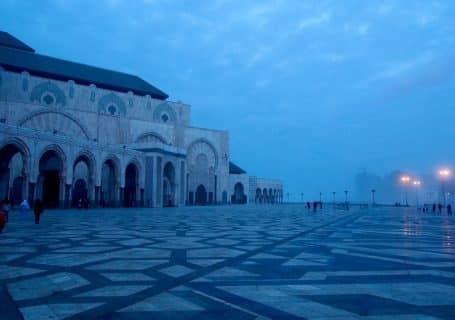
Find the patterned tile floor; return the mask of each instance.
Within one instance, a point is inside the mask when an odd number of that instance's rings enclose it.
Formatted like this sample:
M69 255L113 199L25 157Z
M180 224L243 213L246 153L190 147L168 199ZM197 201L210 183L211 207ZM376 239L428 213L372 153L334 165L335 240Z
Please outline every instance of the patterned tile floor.
M42 224L34 226L32 217L11 213L11 221L0 238L0 319L8 319L216 319L455 319L455 286L454 219L448 216L417 213L414 209L378 208L371 210L335 211L328 209L315 214L297 205L277 206L242 206L166 209L129 209L74 211L46 211L42 218Z

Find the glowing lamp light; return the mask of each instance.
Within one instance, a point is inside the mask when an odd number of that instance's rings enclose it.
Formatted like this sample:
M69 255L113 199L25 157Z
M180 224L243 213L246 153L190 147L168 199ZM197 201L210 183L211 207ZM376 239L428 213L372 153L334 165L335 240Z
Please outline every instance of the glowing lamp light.
M419 187L421 185L421 181L417 180L414 180L413 183L414 186Z
M411 178L409 176L405 175L400 177L400 181L404 184L408 184L411 180Z
M438 172L438 175L442 178L446 178L450 176L451 175L451 171L449 169L445 168L444 169L440 169Z

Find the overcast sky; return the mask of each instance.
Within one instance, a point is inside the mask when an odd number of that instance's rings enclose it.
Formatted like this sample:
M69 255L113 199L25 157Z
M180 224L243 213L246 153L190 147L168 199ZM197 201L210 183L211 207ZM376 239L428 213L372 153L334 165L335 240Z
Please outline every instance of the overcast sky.
M326 193L353 188L353 175L364 169L382 175L396 169L418 174L432 171L440 165L455 165L455 1L325 1L281 0L273 1L185 0L101 1L21 1L1 0L0 5L0 29L10 32L43 54L136 74L169 94L172 101L180 100L191 105L193 126L230 130L231 160L253 175L282 179L287 190L296 197L303 191L310 198L316 198L319 191Z

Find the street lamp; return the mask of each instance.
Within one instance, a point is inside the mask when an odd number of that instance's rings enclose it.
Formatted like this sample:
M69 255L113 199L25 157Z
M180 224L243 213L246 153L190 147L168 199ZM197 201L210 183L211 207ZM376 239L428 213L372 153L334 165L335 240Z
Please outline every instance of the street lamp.
M450 178L451 174L451 173L450 169L446 168L441 168L443 169L438 170L438 175L441 181L441 186L443 198L444 207L446 204L446 198L445 185L446 181Z
M404 187L405 193L405 203L407 207L408 205L408 198L407 191L408 193L407 186L411 180L410 176L406 175L404 175L400 177L400 180Z
M332 192L333 196L333 204L337 203L336 202L336 192L334 192L336 191Z
M420 206L419 205L419 197L418 199L419 192L419 188L421 185L421 181L419 180L414 180L413 183L413 185L416 189L416 207Z
M375 194L376 190L374 189L371 190L372 196L372 204L374 207L375 203Z

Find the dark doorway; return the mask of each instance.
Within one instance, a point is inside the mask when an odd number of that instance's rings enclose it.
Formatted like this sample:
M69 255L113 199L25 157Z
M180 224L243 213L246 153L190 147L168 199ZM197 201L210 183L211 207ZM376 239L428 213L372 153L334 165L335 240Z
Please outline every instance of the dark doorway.
M163 207L170 207L175 206L175 170L173 164L169 161L165 166L163 172Z
M125 178L124 201L124 206L129 207L135 207L137 199L136 198L137 189L138 181L138 172L137 168L134 164L130 163L127 167L125 173Z
M75 183L73 190L72 198L73 200L73 206L76 206L77 208L80 199L84 200L87 199L88 193L87 186L86 182L82 179L78 179Z
M59 184L59 171L48 171L43 173L42 172L43 181L42 190L42 194L43 198L42 200L45 207L51 208L55 208L59 206L59 195L60 191Z
M232 203L237 204L242 204L246 203L246 197L244 193L244 187L242 183L239 182L235 184L234 189L234 193L232 196Z
M10 194L10 199L11 203L13 206L18 205L24 200L23 195L24 178L20 176L21 177L16 177L13 182L12 188Z
M117 185L117 167L113 160L109 159L104 162L102 167L101 178L101 193L100 204L103 208L104 206L113 207L118 205L116 201L118 192Z
M51 208L55 208L60 205L59 201L60 197L60 174L63 169L63 162L56 152L51 150L44 153L40 160L39 165L40 173L40 177L42 184L42 200L45 207Z
M198 205L205 205L207 202L207 193L205 188L203 185L199 185L196 190L196 199L195 203Z

